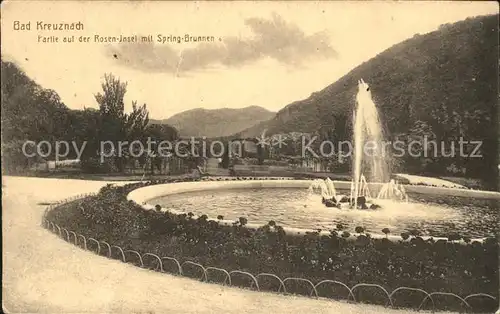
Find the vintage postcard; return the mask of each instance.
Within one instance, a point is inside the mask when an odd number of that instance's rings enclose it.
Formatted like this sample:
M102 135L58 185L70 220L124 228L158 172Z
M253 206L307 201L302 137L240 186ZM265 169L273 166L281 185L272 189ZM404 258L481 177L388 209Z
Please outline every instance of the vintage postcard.
M495 313L499 307L500 134L499 129L499 7L497 2L251 1L4 1L1 7L1 95L3 311L7 313L380 313L453 312Z

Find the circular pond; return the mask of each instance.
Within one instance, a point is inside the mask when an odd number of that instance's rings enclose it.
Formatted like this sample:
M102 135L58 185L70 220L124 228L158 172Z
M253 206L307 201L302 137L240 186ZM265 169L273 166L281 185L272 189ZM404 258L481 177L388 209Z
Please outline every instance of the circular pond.
M338 223L342 223L350 231L360 225L368 232L380 234L383 228L389 228L392 234L399 234L404 231L417 230L423 235L439 237L446 237L452 233L473 238L489 237L498 235L499 205L498 200L476 199L463 197L445 196L437 196L416 194L410 195L409 203L381 200L375 202L383 207L375 211L352 210L342 210L335 208L327 208L321 202L320 196L309 194L308 189L294 188L248 188L244 189L211 190L174 194L149 200L149 204L159 204L168 209L174 209L186 212L192 212L197 215L205 214L212 218L222 215L226 219L236 220L240 217L246 217L250 223L266 224L271 220L282 226L301 228L329 230L333 229ZM337 191L342 194L347 194L347 191Z

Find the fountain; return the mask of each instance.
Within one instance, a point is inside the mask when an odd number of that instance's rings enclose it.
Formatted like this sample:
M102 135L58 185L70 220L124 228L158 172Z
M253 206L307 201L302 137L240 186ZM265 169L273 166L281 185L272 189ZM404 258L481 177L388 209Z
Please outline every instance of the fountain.
M332 181L328 178L324 180L318 179L314 180L313 182L309 188L310 192L314 193L315 190L319 190L322 197L326 199L330 199L334 197L336 197L336 190Z
M227 218L223 221L218 219L218 223L230 225L240 217L248 217L253 227L257 228L271 221L281 224L291 234L304 234L306 230L329 230L336 224L360 226L375 233L386 228L397 238L400 233L416 230L429 237L446 237L452 232L475 239L498 234L498 202L500 193L438 186L439 182L433 187L420 184L399 184L397 177L407 181L416 179L394 173L389 176L389 163L381 151L384 137L379 117L368 86L364 81L359 80L357 103L353 115L355 154L353 160L353 179L345 182L328 179L304 180L288 180L272 178L254 178L250 180L225 178L206 179L201 182L188 182L146 187L131 192L129 198L139 204L146 204L145 208L154 210L156 203L165 206L165 210L179 214L193 213L214 218L220 215ZM374 150L362 152L366 142ZM407 192L412 196L408 203Z
M318 179L313 182L309 191L321 190L322 199L324 204L329 207L336 207L343 208L347 202L350 208L361 209L374 209L380 207L375 204L368 205L367 200L372 198L366 178L363 172L363 170L370 174L370 181L379 183L387 181L388 177L388 166L385 158L385 154L383 142L384 137L380 120L375 104L372 99L369 86L361 79L358 83L358 92L356 96L356 108L353 113L353 126L354 152L353 175L351 186L350 197L336 195L334 186L332 181L328 178L324 180ZM376 199L409 200L403 186L391 179L388 183L383 184ZM371 150L370 154L366 154L367 144L371 144Z
M408 195L407 195L403 185L399 184L394 180L389 180L391 181L383 185L378 195L377 194L377 199L391 199L404 200L404 201L408 202Z
M226 222L231 225L237 217L248 216L258 227L271 221L280 222L292 232L301 233L293 228L314 230L321 229L326 230L332 228L332 222L346 224L356 224L375 231L389 228L395 234L416 229L432 237L448 236L450 229L470 237L481 237L498 234L497 228L498 202L494 201L500 199L500 193L445 187L434 187L418 185L402 185L395 180L390 180L392 175L406 179L409 175L395 174L389 175L389 160L384 153L384 133L380 119L368 85L360 79L356 98L356 106L353 112L353 144L354 152L351 182L334 182L330 178L311 180L262 180L255 178L249 181L225 182L227 178L209 182L175 184L174 189L170 185L144 188L149 192L136 192L141 197L131 196L139 205L146 201L168 206L170 211L176 210L181 213L193 212L214 217L220 215L231 218ZM454 198L465 194L472 197L458 199ZM408 201L407 191L414 196Z

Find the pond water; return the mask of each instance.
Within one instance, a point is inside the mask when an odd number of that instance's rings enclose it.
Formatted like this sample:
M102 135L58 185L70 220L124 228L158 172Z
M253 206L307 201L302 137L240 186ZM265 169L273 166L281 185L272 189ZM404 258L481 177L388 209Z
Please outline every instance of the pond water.
M499 200L476 199L461 197L422 195L418 194L410 195L410 203L382 200L374 200L383 208L371 211L346 209L328 208L322 205L320 195L311 195L307 189L291 188L259 188L255 189L242 189L216 190L178 194L157 198L148 202L154 205L159 204L166 208L171 208L200 215L205 214L212 218L222 215L225 219L236 220L240 217L246 217L249 223L266 224L271 220L282 226L328 230L334 229L338 223L342 223L349 231L353 231L356 226L363 226L367 232L381 234L382 228L389 228L392 234L398 235L402 232L417 229L424 235L439 237L454 233L473 238L478 238L499 235ZM338 191L339 194L349 194L345 191Z

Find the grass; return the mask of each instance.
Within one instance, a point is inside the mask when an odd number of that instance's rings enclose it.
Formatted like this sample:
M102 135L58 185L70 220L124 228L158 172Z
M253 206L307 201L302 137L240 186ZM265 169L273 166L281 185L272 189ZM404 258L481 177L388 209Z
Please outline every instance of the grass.
M475 189L479 190L484 189L484 187L480 179L469 178L461 177L453 177L445 176L443 177L438 177L441 179L449 181L454 183L459 184L471 189Z

